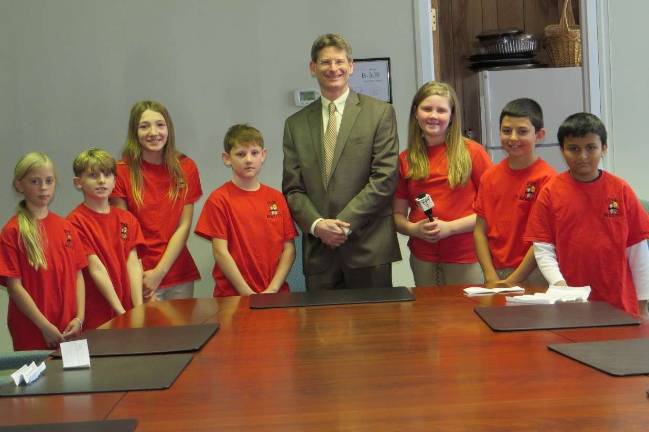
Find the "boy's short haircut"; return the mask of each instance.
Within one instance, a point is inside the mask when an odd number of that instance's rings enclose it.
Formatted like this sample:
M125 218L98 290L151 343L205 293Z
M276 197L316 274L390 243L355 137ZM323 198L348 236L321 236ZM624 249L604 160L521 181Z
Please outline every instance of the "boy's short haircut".
M559 144L563 149L563 142L565 138L569 136L574 137L583 137L590 133L598 135L601 141L602 145L607 145L607 131L602 121L595 115L590 113L581 112L573 114L566 118L560 126L558 130L557 136Z
M104 150L96 148L91 148L80 153L73 161L73 169L75 176L79 177L88 170L92 172L93 171L100 172L106 175L111 174L116 175L116 164L115 160L111 154Z
M329 47L333 47L345 51L348 61L352 62L352 50L351 46L341 35L337 34L326 34L320 36L313 42L311 50L311 59L313 63L317 62L319 53L322 49Z
M224 138L224 152L229 153L237 144L248 143L254 143L258 145L262 148L264 148L264 141L261 132L257 129L247 124L235 124L228 129Z
M530 122L534 127L537 132L544 127L543 114L542 108L535 100L528 98L518 98L507 103L501 112L499 122L501 124L505 116L521 118L524 117L528 118Z

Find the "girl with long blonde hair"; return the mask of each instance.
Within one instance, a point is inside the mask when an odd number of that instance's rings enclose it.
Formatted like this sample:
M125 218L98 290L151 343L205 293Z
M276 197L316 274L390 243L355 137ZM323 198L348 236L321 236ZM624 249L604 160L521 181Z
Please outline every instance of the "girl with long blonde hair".
M9 295L8 326L13 342L14 350L23 350L53 348L66 339L80 333L84 317L84 285L81 269L87 265L86 255L78 245L77 233L72 225L62 217L50 211L48 207L55 193L56 181L53 163L45 153L33 152L25 155L19 160L14 170L13 185L17 193L24 196L17 206L16 214L5 225L0 234L0 282L7 287Z
M138 220L143 230L147 251L141 258L143 267L143 295L145 300L157 299L188 298L193 297L193 284L200 276L194 261L187 248L186 243L191 227L194 204L202 194L198 169L193 160L176 150L174 126L168 111L161 103L153 101L141 101L134 104L130 113L127 135L121 159L117 164L116 182L111 201L114 206L129 210Z
M457 95L451 86L445 83L432 81L422 86L414 96L410 111L408 145L407 149L400 154L399 171L400 178L393 202L395 224L398 232L410 236L409 245L411 252L410 262L416 286L431 286L453 284L482 284L482 273L475 254L472 234L476 218L472 208L482 174L492 165L488 155L480 144L462 136L461 112ZM430 219L418 205L417 198L429 194L434 206Z

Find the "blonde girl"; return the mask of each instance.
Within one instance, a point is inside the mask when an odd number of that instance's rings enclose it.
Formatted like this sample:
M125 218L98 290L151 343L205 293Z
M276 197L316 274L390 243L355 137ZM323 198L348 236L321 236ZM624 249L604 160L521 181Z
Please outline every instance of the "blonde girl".
M81 269L87 265L85 253L78 245L77 233L71 223L47 209L55 193L56 181L53 163L45 153L34 152L24 155L18 162L14 171L13 185L16 191L24 197L17 206L16 214L5 225L0 234L0 282L8 288L9 304L7 322L15 350L24 350L54 348L61 342L80 333L84 317L84 285Z
M201 277L186 244L191 227L194 204L202 194L198 170L194 161L176 150L174 127L167 109L160 103L153 101L139 101L131 108L127 136L121 159L117 164L117 178L111 201L116 207L129 210L139 222L143 231L147 251L141 258L144 271L143 278L143 293L145 301L155 298L161 300L193 297L194 281Z
M416 286L432 286L454 284L482 284L482 273L475 254L472 233L476 218L472 208L481 176L492 164L487 154L481 145L462 136L460 108L456 94L449 84L433 81L422 86L414 96L410 111L408 145L407 149L400 154L399 169L399 181L393 204L395 224L398 232L410 236L409 245L411 252L410 262ZM429 194L434 204L432 222L418 206L415 200L420 194Z

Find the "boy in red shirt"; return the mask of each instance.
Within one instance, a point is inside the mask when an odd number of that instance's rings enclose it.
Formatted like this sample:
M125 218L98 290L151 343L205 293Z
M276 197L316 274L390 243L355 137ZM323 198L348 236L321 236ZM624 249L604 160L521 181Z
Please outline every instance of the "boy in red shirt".
M534 253L540 269L551 285L591 286L590 300L605 301L630 313L647 315L647 300L649 296L649 252L646 241L649 237L649 217L631 188L624 180L600 169L599 165L602 155L607 151L607 135L605 127L597 117L588 113L577 113L568 117L559 128L558 139L569 170L553 178L540 193L537 203L531 213L524 239L534 242Z
M537 268L532 247L522 239L530 211L542 187L556 174L555 170L536 154L535 147L545 136L543 125L543 113L539 104L531 99L524 98L511 101L503 108L500 117L500 138L501 144L508 157L488 170L482 177L474 207L477 216L474 234L476 253L485 277L486 287L507 286L514 286L522 282L537 286L547 286L547 283Z
M297 233L284 197L281 192L260 183L257 177L267 154L261 133L253 127L246 125L234 125L226 132L222 157L224 164L232 169L232 180L213 191L204 205L194 233L212 241L215 263L213 274L215 281L214 296L245 296L258 293L271 293L289 289L285 280L295 258L295 249L293 240Z
M89 329L93 329L114 317L142 303L142 269L137 250L144 248L144 239L138 222L130 212L109 205L109 197L115 185L116 164L114 158L104 150L90 149L78 154L73 163L75 187L84 193L84 202L79 205L66 217L77 229L81 243L88 255L88 267L83 270L83 274L86 288L85 326Z

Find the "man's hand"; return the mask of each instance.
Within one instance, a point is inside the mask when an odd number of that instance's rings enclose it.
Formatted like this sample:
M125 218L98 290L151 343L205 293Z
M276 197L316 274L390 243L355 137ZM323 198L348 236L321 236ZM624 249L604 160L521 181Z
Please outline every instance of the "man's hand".
M350 224L346 222L336 219L321 219L316 225L314 229L315 235L325 244L332 248L340 247L347 239L346 231L350 229Z

